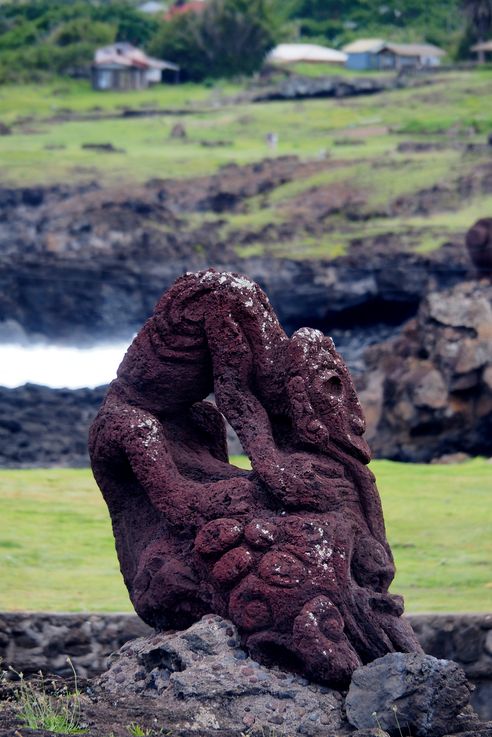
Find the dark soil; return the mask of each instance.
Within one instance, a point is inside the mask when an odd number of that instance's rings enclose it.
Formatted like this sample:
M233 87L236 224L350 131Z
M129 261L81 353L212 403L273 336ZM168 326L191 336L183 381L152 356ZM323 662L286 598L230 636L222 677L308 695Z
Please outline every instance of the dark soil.
M85 737L133 737L159 737L171 734L175 737L186 737L186 732L177 733L173 728L173 718L171 714L157 707L153 701L145 702L141 700L127 700L123 703L95 695L90 680L78 684L80 695L72 713L77 715L77 722ZM0 689L0 737L52 737L56 733L43 729L33 729L26 727L17 698L18 684L8 681L3 683ZM53 700L55 707L65 689L73 693L74 685L73 680L49 676L42 682L36 676L26 682L34 694L44 690ZM231 737L227 731L218 733L214 732L215 737ZM197 737L205 737L206 732L192 733Z

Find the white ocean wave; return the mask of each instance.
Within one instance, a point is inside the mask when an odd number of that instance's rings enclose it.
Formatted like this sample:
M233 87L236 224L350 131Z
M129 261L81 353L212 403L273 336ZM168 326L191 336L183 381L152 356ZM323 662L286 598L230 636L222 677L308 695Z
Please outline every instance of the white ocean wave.
M108 383L112 380L128 346L129 343L101 344L86 348L80 348L48 344L19 345L19 344L0 344L0 385L13 388L28 383L40 384L56 388L71 388L93 387Z

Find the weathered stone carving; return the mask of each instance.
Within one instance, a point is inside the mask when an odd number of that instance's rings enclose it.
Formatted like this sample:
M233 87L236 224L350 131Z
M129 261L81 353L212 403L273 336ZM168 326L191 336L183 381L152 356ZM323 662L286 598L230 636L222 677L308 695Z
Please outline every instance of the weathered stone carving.
M364 420L348 371L331 340L316 330L302 328L288 339L260 287L241 275L208 271L183 276L163 295L152 315L130 346L90 432L90 449L94 473L110 510L122 573L137 613L155 628L185 628L209 611L230 618L238 627L244 644L255 659L283 664L332 685L347 683L354 668L392 651L420 650L411 628L402 617L402 599L387 592L394 575L393 559L386 539L380 501L373 476L366 466L371 454L363 436ZM228 463L222 414L204 398L214 390L218 408L236 430L254 471L243 471Z

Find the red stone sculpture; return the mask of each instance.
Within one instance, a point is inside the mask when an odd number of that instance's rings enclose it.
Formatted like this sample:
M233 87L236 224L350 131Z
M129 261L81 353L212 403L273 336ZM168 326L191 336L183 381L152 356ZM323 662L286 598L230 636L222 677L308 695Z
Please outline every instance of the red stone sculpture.
M371 454L363 437L364 421L348 370L330 339L315 329L301 328L289 339L283 331L263 291L245 276L211 270L181 276L161 299L154 312L130 346L89 434L93 472L109 507L121 570L135 609L144 621L158 629L187 627L204 614L214 612L232 620L241 632L243 643L253 657L267 663L278 663L333 686L346 684L355 668L391 651L416 651L420 648L402 613L402 598L387 593L395 571L385 532L380 500L368 462ZM252 464L251 472L229 464L223 415L232 423ZM204 399L213 391L218 409Z
M492 218L482 218L475 222L473 226L468 231L465 239L468 252L471 260L479 276L492 277Z

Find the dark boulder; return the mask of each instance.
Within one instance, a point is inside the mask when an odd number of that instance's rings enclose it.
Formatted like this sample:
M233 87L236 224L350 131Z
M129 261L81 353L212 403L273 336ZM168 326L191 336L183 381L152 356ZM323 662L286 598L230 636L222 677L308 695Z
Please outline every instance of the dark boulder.
M438 737L455 732L463 731L459 716L468 705L471 688L461 667L452 661L440 660L428 655L418 654L391 653L355 671L346 700L346 711L349 722L359 728L373 728L375 721L392 735L399 735L400 729L405 733L409 732L416 737Z

